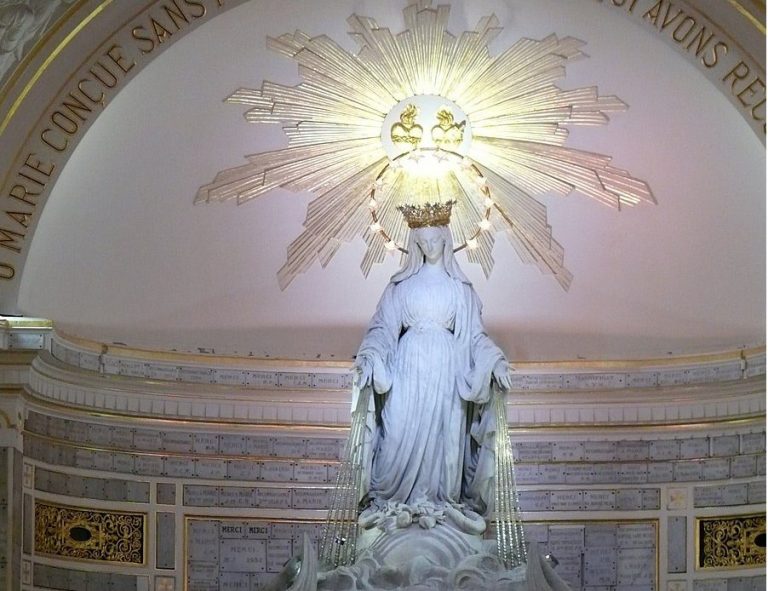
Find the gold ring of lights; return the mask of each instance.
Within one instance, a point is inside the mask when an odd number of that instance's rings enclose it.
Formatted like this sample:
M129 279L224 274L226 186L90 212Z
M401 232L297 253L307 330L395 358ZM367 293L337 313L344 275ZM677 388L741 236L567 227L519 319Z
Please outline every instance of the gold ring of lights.
M247 156L247 162L219 172L212 182L199 188L195 202L234 200L241 204L281 187L293 192L310 191L316 196L307 207L304 230L289 246L286 262L277 273L281 290L316 262L325 266L343 245L361 234L367 245L360 267L366 277L374 264L383 263L387 251L378 234L370 231L366 200L362 199L382 168L394 156L386 151L388 141L396 145L396 153L432 146L462 153L479 165L493 190L492 227L476 237L477 247L470 249L483 214L483 194L470 186L471 200L459 199L452 212L450 225L455 244L465 243L468 262L479 264L487 278L495 265L492 253L497 231L502 230L522 261L552 275L566 291L573 277L564 262L564 248L554 239L540 195L568 195L575 192L614 208L655 201L648 184L611 164L611 157L566 146L570 126L607 124L611 113L627 109L618 97L599 95L595 86L562 90L555 83L564 77L568 62L584 56L579 39L550 35L540 40L522 38L498 52L489 48L502 29L494 15L483 16L474 28L457 35L448 30L450 6L423 0L408 2L403 11L404 29L397 33L369 18L353 14L348 20L358 50L351 53L325 34L313 37L299 30L268 39L268 47L298 63L301 80L296 86L264 81L260 89L240 88L225 100L247 106L245 120L258 124L281 124L289 143L286 148ZM405 242L405 233L393 201L412 194L425 204L442 195L420 177L414 185L401 182L399 195L390 185L378 193L378 218L396 244ZM467 192L459 183L473 180L466 174L446 179L445 189L457 188L456 197Z
M475 181L485 198L484 203L485 210L476 230L465 242L453 249L454 254L466 248L471 249L477 248L477 238L482 231L491 229L490 217L494 204L486 178L478 167L467 157L455 152L439 148L427 148L418 150L418 152L435 155L441 154L450 156L457 159L464 170L471 171L475 174ZM415 151L401 154L393 159L382 168L372 185L368 196L369 200L368 204L372 222L369 227L370 231L378 234L385 242L385 247L392 252L398 250L406 255L409 251L402 245L391 239L390 234L382 227L377 213L378 205L376 198L376 191L383 186L383 177L391 169L401 167L404 160L414 155Z

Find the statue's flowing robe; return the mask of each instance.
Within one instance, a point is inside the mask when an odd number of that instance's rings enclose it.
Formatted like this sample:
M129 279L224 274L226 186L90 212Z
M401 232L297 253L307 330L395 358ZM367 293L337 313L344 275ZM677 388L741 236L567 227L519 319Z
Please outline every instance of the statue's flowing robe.
M455 507L461 505L483 515L489 510L493 496L495 416L493 412L485 412L491 393L492 370L505 356L485 333L481 319L481 304L471 285L446 274L417 273L399 282L390 284L384 292L359 350L358 357L372 364L376 407L372 415L367 493L374 506L380 510L407 505L413 514L428 514L449 504Z

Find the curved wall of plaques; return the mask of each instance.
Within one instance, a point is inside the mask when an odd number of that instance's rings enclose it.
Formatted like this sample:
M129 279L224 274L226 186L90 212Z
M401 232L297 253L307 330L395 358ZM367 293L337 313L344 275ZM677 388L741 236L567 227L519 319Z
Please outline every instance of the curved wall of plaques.
M31 363L26 384L19 390L18 407L23 418L23 454L3 456L21 472L16 517L22 541L20 557L21 589L82 589L223 591L259 589L298 548L304 532L318 538L349 424L349 364L275 361L137 351L55 335ZM713 356L626 363L521 364L514 367L514 391L509 395L508 414L517 461L517 476L528 537L556 556L560 575L578 590L757 591L765 586L765 355L762 349Z

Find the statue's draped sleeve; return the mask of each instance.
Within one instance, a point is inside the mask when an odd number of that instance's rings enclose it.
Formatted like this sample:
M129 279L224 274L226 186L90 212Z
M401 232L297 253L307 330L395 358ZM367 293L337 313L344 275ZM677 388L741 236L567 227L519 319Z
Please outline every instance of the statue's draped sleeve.
M366 496L369 490L372 466L372 455L377 446L378 438L382 427L380 417L386 396L393 384L392 362L400 335L402 324L402 306L394 283L390 283L384 291L358 351L357 364L366 362L371 364L373 368L372 384L365 387L374 390L368 398L369 401L364 438L364 450L362 466L362 497Z
M402 327L402 306L396 289L397 285L390 283L383 293L357 354L358 363L365 360L371 363L373 367L373 386L376 393L383 394L391 390L392 380L392 362Z
M482 321L480 300L470 285L462 284L463 292L454 330L457 341L457 373L456 380L458 396L470 403L467 410L468 432L465 442L462 496L468 506L479 513L486 514L492 510L495 472L495 439L497 432L495 415L490 404L491 396L501 394L493 391L492 374L497 362L506 360L502 352L486 333Z
M486 403L490 400L492 371L497 363L505 360L503 353L487 335L483 326L481 316L481 302L470 285L462 284L463 294L458 312L454 331L457 342L457 388L459 396L468 402Z

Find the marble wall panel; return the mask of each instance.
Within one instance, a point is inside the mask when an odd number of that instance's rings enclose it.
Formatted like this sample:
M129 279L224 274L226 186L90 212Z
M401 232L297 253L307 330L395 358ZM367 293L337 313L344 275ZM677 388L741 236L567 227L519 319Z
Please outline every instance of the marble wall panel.
M222 459L194 459L193 462L194 463L193 470L195 476L199 479L209 479L218 480L226 478L228 471L228 465L226 461Z
M695 438L680 439L680 457L684 459L704 458L709 456L709 438L705 437L693 437Z
M59 490L122 503L121 493L140 479L129 479L129 474L154 482L157 504L169 514L175 504L191 508L222 508L228 516L245 510L266 509L262 514L327 508L327 486L334 481L344 440L340 437L280 435L249 435L181 427L177 430L91 425L84 422L31 414L25 441L30 457L43 462L101 472L115 471L127 476L121 479L106 479L87 472L70 483L63 470L37 464L37 490ZM659 511L661 495L671 485L689 490L690 507L715 507L764 502L765 488L756 477L764 447L764 433L720 434L674 437L666 430L663 439L597 439L596 434L572 435L565 441L520 440L517 432L513 437L518 482L523 488L519 499L524 512L564 512ZM647 564L657 550L655 538L633 543L624 523L592 531L585 524L580 549L576 554L557 530L550 538L548 525L545 542L564 552L559 569L577 588L602 591L651 589L658 575L654 561L650 578L637 575L638 564ZM190 572L199 572L201 586L208 572L220 583L230 576L229 585L241 585L245 579L251 586L282 563L297 548L293 529L290 537L264 537L264 553L257 557L254 543L240 553L248 560L264 565L264 571L224 573L200 561L189 564ZM670 549L665 564L672 574L682 574L673 551L683 546L668 537L661 542ZM44 436L56 438L68 430L77 429L78 435L62 442L35 440L34 429L45 430ZM614 541L609 560L600 562L600 544L607 545L606 539ZM718 483L731 478L752 479L748 482ZM675 534L670 520L667 536Z
M748 503L749 499L749 489L747 483L738 483L736 484L725 484L714 486L698 486L694 487L693 502L695 507L713 507L743 505Z
M765 451L765 432L759 433L741 434L741 443L740 452L743 454L747 454L763 452Z
M757 474L757 455L745 455L731 458L731 478L741 478L753 476Z
M158 504L171 505L176 505L176 483L157 483L156 498Z
M95 572L52 566L45 564L35 563L33 570L33 582L36 588L45 589L53 589L63 591L88 591L97 589L115 591L138 591L138 585L139 577L135 575Z
M615 441L586 441L584 444L584 460L591 462L611 462L617 459L617 449L619 442Z
M175 568L176 527L175 518L175 513L160 512L156 514L156 565L158 569L171 569Z
M693 581L693 591L763 591L766 587L766 579L765 575L741 577L737 576L699 579Z
M122 502L132 502L145 503L149 502L149 483L132 480L105 478L85 477L48 470L38 467L35 471L35 489L42 491L60 495L80 497L102 500L110 500Z
M736 434L734 435L727 435L712 437L711 440L711 455L714 457L719 457L736 455L739 453L740 443L740 436Z
M667 569L667 573L685 573L687 570L687 518L684 516L673 516L668 518L667 527L667 546L668 550Z

